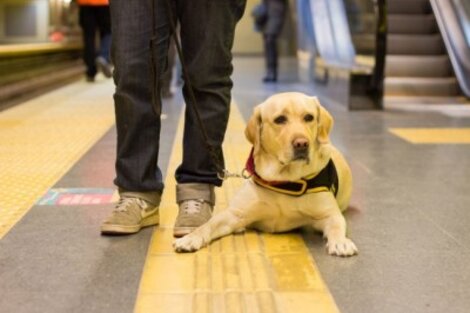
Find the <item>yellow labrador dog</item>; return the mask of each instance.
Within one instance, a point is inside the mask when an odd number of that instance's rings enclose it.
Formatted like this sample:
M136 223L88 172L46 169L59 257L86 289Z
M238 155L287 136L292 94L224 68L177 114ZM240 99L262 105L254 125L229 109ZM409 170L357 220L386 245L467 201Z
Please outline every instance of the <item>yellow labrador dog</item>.
M350 169L343 156L330 142L329 135L333 125L333 118L320 104L316 97L310 97L301 93L288 92L274 95L256 107L247 125L245 133L247 138L254 146L246 168L252 175L235 195L227 209L215 215L204 225L182 238L175 240L174 247L177 252L186 252L195 251L208 244L213 240L232 233L241 231L247 227L267 232L285 232L302 226L309 225L322 232L327 240L327 250L330 255L351 256L358 252L354 243L346 237L346 222L341 212L347 208L352 189L352 178Z

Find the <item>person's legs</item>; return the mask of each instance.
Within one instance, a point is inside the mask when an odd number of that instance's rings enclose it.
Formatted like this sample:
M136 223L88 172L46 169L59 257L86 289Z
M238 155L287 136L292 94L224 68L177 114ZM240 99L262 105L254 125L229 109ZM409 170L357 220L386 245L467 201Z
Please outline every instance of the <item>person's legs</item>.
M166 57L170 32L168 27L166 9L162 0L155 0L156 19L152 20L152 0L112 0L111 5L112 27L112 61L115 65L114 78L116 86L116 91L114 95L116 115L116 123L118 138L115 184L123 189L142 192L163 190L162 175L157 163L159 146L161 102L159 95L159 78L164 71L166 64ZM154 61L152 61L150 42L153 35L152 22L156 22Z
M266 75L263 80L265 82L276 82L277 80L278 55L277 50L277 35L271 34L266 34L263 36L264 42L264 47L266 67Z
M287 6L287 0L267 0L267 4L268 18L267 23L263 32L264 47L266 64L266 75L263 80L265 82L277 82L278 62L278 53L277 40L282 30L285 18Z
M98 55L96 58L96 65L103 74L108 78L112 77L112 66L110 62L110 56L111 34L111 28L110 13L109 6L97 6L96 8L97 22L99 30L100 36L100 47Z
M219 1L205 0L197 0L191 1L177 0L177 9L181 27L181 36L184 64L192 85L197 103L192 103L187 80L184 85L183 92L187 105L185 113L185 123L183 143L183 159L175 174L178 183L177 190L177 201L180 207L180 211L175 225L174 236L180 236L185 235L208 220L215 201L213 186L221 186L222 182L217 175L217 170L214 165L195 115L191 106L196 104L209 139L209 144L214 147L223 167L222 145L227 125L230 107L232 82L230 76L233 72L231 51L233 43L236 24L242 16L246 5L246 0Z
M89 81L93 81L97 71L95 63L95 36L97 27L96 22L94 8L91 6L80 6L79 13L79 19L83 34L83 56L86 67L86 76Z
M117 137L116 177L114 181L119 188L121 200L113 214L102 226L102 233L134 233L142 227L159 223L156 217L161 193L163 191L162 174L158 166L161 104L159 93L160 84L159 79L165 68L169 34L167 14L164 0L114 0L110 3L112 22L112 44L111 59L115 66L114 75L116 90L114 95L116 119ZM155 13L154 19L151 12Z
M231 98L232 81L230 76L233 72L231 51L234 39L235 25L243 14L246 0L217 1L207 0L188 1L180 0L178 4L178 12L181 23L181 37L184 62L193 88L197 102L197 106L208 135L210 145L214 146L221 160L223 160L221 145L223 141L229 115L229 109ZM187 105L185 116L185 124L183 146L183 160L176 172L177 183L203 183L219 186L223 183L217 176L217 172L209 153L205 146L205 142L191 105L195 105L189 95L188 82L184 84L183 92Z
M109 6L98 6L97 9L97 19L100 36L100 45L99 56L103 57L107 62L110 62L110 57L111 35L111 27L110 10Z

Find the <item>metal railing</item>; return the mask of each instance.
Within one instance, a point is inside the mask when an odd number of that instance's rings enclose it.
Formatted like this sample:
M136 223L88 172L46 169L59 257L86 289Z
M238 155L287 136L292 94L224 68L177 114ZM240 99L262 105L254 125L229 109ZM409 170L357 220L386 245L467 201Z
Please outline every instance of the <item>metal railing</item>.
M469 14L470 6L459 0L446 1L440 0L431 0L432 8L449 56L453 68L461 89L466 97L470 97L470 47L469 43L470 33L470 27Z

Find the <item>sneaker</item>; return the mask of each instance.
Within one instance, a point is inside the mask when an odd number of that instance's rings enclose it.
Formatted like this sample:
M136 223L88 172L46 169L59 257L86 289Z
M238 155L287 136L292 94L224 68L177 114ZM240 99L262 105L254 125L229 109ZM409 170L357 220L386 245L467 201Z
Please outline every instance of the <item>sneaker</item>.
M182 237L190 233L200 226L207 222L211 218L213 209L212 205L202 199L192 199L190 200L184 200L179 203L179 213L176 220L174 227L174 237Z
M131 234L139 232L144 227L158 225L159 221L158 206L155 205L143 199L135 197L127 197L121 195L119 202L109 218L102 223L101 228L101 234Z
M112 77L112 66L104 57L100 56L98 57L97 57L95 61L97 66L102 73L103 73L105 77L110 78Z

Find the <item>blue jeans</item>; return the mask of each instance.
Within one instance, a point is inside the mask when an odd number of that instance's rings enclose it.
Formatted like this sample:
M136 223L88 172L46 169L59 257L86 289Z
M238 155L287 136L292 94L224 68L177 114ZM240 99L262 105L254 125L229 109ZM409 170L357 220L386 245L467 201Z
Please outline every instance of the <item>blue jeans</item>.
M163 191L162 175L158 165L158 158L161 122L160 117L162 103L160 95L161 77L165 70L171 31L166 1L170 2L174 16L180 26L180 33L184 62L194 90L198 108L210 142L223 161L221 148L228 120L231 97L232 50L235 26L244 13L246 0L111 0L112 38L112 60L114 64L114 80L117 88L114 95L117 131L117 152L115 185L129 191ZM185 122L183 144L183 159L175 174L178 183L202 183L220 186L221 182L205 145L203 137L191 108L185 110ZM182 91L187 104L191 102L186 83ZM151 51L150 42L154 35L155 50Z

